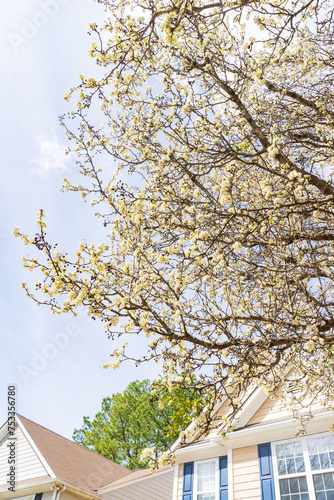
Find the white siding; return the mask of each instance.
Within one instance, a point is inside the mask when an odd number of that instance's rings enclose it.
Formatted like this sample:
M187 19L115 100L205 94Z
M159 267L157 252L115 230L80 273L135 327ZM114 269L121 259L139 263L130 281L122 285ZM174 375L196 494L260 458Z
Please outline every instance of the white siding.
M46 470L39 459L19 427L16 427L15 433L16 443L15 451L16 467L16 482L48 475ZM0 485L3 485L7 483L7 476L10 467L8 463L9 451L8 445L10 441L10 437L6 436L0 444Z

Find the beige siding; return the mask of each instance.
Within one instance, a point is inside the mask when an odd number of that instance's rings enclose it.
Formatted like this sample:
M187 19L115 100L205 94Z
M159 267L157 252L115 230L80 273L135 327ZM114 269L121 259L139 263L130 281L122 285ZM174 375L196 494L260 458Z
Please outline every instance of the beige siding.
M65 491L61 493L60 500L87 500L87 497L82 496L67 490L65 490ZM43 496L43 500L44 500L44 494Z
M17 427L15 431L16 445L15 447L16 471L16 482L22 481L47 475L47 472L28 441L27 440L19 427ZM9 466L8 462L9 450L8 445L11 439L6 437L0 444L0 484L7 484L7 475L9 471Z
M272 399L269 396L266 401L262 405L248 422L247 425L255 424L272 420L286 418L292 416L291 412L283 403L276 399ZM307 410L316 411L323 408L321 401L311 401L311 399L306 399L303 401L303 405Z
M233 500L261 500L259 468L257 445L232 450L233 484L233 492L234 490Z
M288 417L291 415L290 411L278 400L268 397L267 399L252 417L247 424L248 425L254 424L267 421Z

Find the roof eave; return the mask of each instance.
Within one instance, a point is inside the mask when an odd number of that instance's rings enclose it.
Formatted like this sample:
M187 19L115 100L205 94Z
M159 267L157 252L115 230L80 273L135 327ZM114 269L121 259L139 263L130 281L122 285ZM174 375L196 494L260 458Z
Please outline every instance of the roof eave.
M161 475L164 474L169 473L173 471L173 467L170 467L163 470L158 470L150 475L148 474L131 480L129 477L129 481L125 481L121 484L119 484L113 485L112 483L98 490L98 494L102 495L106 493L120 489L124 487L129 486L148 479L154 477L152 476L157 477L157 475Z
M63 487L66 486L66 490L79 494L84 497L88 499L100 500L101 496L97 493L99 492L88 491L65 481L63 481L57 478L51 479L46 479L42 481L37 481L33 483L17 485L13 494L13 495L10 494L7 487L0 489L0 500L8 500L17 496L17 493L22 493L27 494L34 493L45 492L54 487L57 486Z

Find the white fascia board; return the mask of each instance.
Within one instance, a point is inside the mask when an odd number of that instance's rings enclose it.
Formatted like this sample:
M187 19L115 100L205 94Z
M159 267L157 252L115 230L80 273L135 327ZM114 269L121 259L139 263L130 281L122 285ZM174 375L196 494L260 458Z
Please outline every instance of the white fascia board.
M227 434L224 440L221 436L217 436L205 442L198 442L192 445L176 450L175 455L176 463L183 463L188 461L199 460L227 454L230 449L239 448L254 445L265 442L271 442L296 437L299 424L298 420L291 418L291 420L274 421L238 429ZM334 413L331 411L316 414L307 425L306 431L308 435L323 432L328 432L330 427L334 424Z
M56 478L56 476L49 465L46 461L36 445L22 423L17 415L16 416L16 421L18 424L21 430L31 446L44 467L51 478Z
M254 390L247 399L240 409L236 414L232 422L232 426L236 429L243 427L246 425L256 412L259 409L269 396L268 394L264 392L261 388L255 388Z
M200 460L208 458L221 456L227 454L226 440L225 442L219 435L207 441L199 442L193 444L189 446L176 450L175 455L175 459L176 463L183 463L189 461Z
M253 391L242 405L240 409L236 414L232 422L232 426L236 429L244 427L267 399L270 396L260 387L254 387ZM286 378L292 367L288 365L285 370L284 380Z
M121 484L113 485L112 484L107 487L103 487L96 492L100 495L126 487L146 480L153 479L154 479L159 476L167 473L172 474L174 474L173 469L173 467L172 467L162 470L158 470L150 475L147 475L143 476L127 481L122 482Z
M292 420L283 420L264 423L263 425L258 424L234 431L227 434L227 438L225 446L232 449L242 447L248 446L265 442L272 442L295 437L298 431L299 423L297 419L290 418ZM328 431L334 422L334 413L331 411L316 414L308 423L306 429L306 434L313 434L324 431Z
M179 468L179 464L176 464L174 467L174 471L173 488L173 500L177 500L178 494L178 480Z
M26 484L16 485L15 492L11 493L9 492L7 487L3 489L0 489L0 500L8 500L12 499L15 500L18 492L21 496L29 495L29 494L46 492L52 489L56 486L62 487L66 486L66 491L71 491L84 497L91 500L100 500L101 498L97 493L89 492L64 481L56 479L55 480L45 479L45 480L33 482Z
M31 482L27 484L16 485L15 492L12 493L8 491L8 487L0 489L0 499L8 500L8 499L16 497L18 493L22 495L27 495L35 493L39 493L46 492L53 488L57 483L55 480L46 479L41 481Z
M233 467L232 463L233 465L232 449L228 449L228 454L227 452L228 458L228 498L233 499L234 491L234 486Z
M236 428L243 427L252 417L267 398L269 396L264 391L258 388L254 388L254 389L240 409L237 413L232 424ZM205 444L205 442L196 442L192 444L190 449L187 447L175 450L176 461L182 454L182 457L187 455L200 453L198 454L202 456L204 451L205 456L208 449L212 450L212 446L220 445L218 449L221 453L221 446L227 449L228 445L225 444L226 440L223 440L221 436L217 436L209 439L209 444ZM213 413L216 413L221 405L228 399L226 397L216 404ZM179 440L174 443L175 448ZM188 427L189 431L191 428L191 423ZM202 457L206 459L206 456Z
M247 399L242 405L240 409L236 414L233 420L232 424L235 428L244 427L269 396L262 389L254 387L254 389ZM221 406L227 399L227 397L223 397L219 402L217 402L213 410L213 415L218 411ZM170 449L173 453L181 443L180 437L172 445ZM190 423L186 430L188 431L192 431L194 427L194 423Z

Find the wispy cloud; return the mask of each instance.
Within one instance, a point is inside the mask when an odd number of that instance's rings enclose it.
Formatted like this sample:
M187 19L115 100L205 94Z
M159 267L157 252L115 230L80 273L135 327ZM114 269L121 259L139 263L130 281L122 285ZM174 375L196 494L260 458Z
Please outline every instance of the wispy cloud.
M41 174L52 171L57 172L61 172L66 170L70 164L71 155L66 155L66 146L58 141L58 138L55 136L51 139L44 137L39 137L36 139L39 151L38 157L30 159L29 163L33 165L32 172L34 173Z

